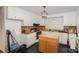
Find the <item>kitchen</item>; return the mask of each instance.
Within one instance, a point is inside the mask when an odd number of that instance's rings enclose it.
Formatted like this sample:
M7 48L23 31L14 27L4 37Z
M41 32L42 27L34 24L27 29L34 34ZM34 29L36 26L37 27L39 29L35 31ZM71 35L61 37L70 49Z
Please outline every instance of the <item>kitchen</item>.
M59 38L57 38L58 40L56 44L57 44L57 47L60 43L63 47L64 45L66 46L68 45L71 47L69 48L73 50L69 52L73 53L72 52L76 53L74 52L76 45L75 47L75 42L77 38L78 40L78 34L79 30L78 28L79 26L77 21L79 14L78 5L77 7L75 6L65 7L61 6L57 7L59 6L54 7L56 6L46 6L46 9L44 10L48 11L49 14L47 19L42 19L40 15L41 10L42 12L43 7L41 6L28 6L22 7L18 6L14 7L12 6L8 6L7 8L6 6L6 11L7 15L6 13L5 24L5 30L10 29L10 31L11 31L13 35L16 39L18 41L19 45L25 44L28 46L25 48L33 47L31 46L37 43L38 44L36 48L39 49L39 45L41 45L37 42L39 42L39 39L45 35L47 35L49 38L52 34L53 36L55 35ZM64 49L61 51L63 52L58 52L60 53L69 53ZM40 9L40 12L34 10L36 7L39 11ZM59 51L59 50L60 49L56 48L57 49L56 53ZM74 39L72 40L68 41L70 40L67 39ZM5 46L7 46L6 44ZM52 10L54 11L51 11ZM69 44L68 43L69 41ZM66 51L63 51L64 50Z

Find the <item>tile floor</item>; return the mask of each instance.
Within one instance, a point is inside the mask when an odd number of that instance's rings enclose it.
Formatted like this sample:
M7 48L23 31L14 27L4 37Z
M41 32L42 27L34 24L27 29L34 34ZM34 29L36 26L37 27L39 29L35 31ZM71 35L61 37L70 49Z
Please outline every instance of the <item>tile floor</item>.
M26 51L22 52L23 51L16 52L19 53L42 53L38 51L38 43L36 43L30 47L24 50ZM59 47L60 48L58 53L79 53L71 49L67 48L67 46L63 45L60 44Z
M77 52L69 48L66 48L68 47L60 44L59 48L60 48L58 53L77 53ZM38 43L35 43L34 45L29 48L28 47L24 53L40 53L38 50ZM18 52L21 53L21 52L22 51Z

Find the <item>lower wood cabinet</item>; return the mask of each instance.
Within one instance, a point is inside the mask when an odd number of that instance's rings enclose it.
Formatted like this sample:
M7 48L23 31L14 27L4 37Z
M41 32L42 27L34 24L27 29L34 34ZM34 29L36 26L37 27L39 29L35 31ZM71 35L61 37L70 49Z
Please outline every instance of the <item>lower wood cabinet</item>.
M47 43L46 45L46 40L45 40L42 38L40 38L39 43L39 51L42 52L47 52L46 47Z
M57 53L59 49L58 37L56 38L52 38L41 36L40 35L39 42L39 51L45 53Z

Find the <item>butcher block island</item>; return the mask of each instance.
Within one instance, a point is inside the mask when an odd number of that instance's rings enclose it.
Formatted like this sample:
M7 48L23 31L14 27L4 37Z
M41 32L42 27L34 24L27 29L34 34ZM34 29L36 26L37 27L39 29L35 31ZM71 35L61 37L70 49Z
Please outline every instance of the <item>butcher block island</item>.
M58 44L59 37L56 35L51 36L47 35L43 35L43 34L39 36L39 51L45 53L57 53L59 49L59 42Z

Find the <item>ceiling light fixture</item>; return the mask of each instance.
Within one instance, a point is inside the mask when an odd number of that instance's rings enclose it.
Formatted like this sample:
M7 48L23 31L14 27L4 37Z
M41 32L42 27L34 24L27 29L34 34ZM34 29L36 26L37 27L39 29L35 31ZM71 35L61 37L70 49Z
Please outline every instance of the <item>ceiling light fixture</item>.
M44 9L41 13L43 19L47 19L47 16L48 14L46 10L46 6L43 6L43 10Z

